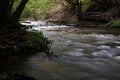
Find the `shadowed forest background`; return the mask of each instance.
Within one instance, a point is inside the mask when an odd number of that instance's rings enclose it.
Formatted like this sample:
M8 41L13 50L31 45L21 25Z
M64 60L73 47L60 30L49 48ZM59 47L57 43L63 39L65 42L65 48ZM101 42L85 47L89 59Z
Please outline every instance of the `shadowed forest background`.
M76 23L81 17L81 16L85 17L88 12L88 14L92 14L93 12L94 17L92 18L96 17L101 18L97 16L105 17L107 17L102 20L109 21L114 20L118 20L119 18L120 8L119 3L120 5L120 1L118 0L105 0L107 1L101 0L80 0L82 1L76 0L43 0L23 0L25 1L19 0L9 0L5 2L1 0L1 20L4 25L5 22L9 22L11 23L16 21L16 23L19 19L22 20L40 20L57 21L61 21L69 23ZM7 21L3 19L11 20L9 21ZM3 8L2 6L3 4ZM24 12L23 10L24 8ZM7 16L4 16L5 15Z

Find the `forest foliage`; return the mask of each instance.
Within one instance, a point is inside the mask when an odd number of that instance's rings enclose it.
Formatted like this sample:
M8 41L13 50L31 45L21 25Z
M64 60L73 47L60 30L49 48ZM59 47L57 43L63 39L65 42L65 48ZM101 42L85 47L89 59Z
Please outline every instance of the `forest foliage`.
M57 6L57 5L61 4L59 5L63 5L64 4L62 2L67 1L77 1L77 0L29 0L22 14L21 19L22 20L45 20L47 16L48 17L50 15L54 14L54 12L50 13L52 12L50 11L57 11L56 9L58 9ZM82 10L83 14L88 11L89 13L89 11L94 12L100 12L107 13L111 13L111 16L116 17L117 15L117 18L120 10L120 9L117 4L117 1L119 1L118 3L118 5L120 1L119 0L105 0L107 1L101 0L78 0L80 1L82 1ZM15 2L13 8L13 13L20 2L19 1L21 0L15 0ZM59 15L54 17L59 17L57 16L61 15L61 13L59 9L58 11L58 12L55 12L55 15ZM74 11L71 7L71 13L68 11L69 14L72 14L72 11ZM76 10L76 13L73 14L73 17L78 14ZM64 8L68 8L70 7L65 7L65 6L64 7ZM66 2L64 5L65 5L66 4L67 6ZM67 12L67 9L66 10Z
M60 0L29 0L25 8L21 17L22 20L26 19L30 20L34 20L45 19L46 15L57 5L55 4L61 4L62 6L62 3L60 3L64 0L58 1ZM83 0L82 0L84 5L83 7L83 11L84 10L89 6L85 4L90 4L88 3L92 0L85 0L87 1ZM20 2L19 1L19 0L16 0L13 7L13 13Z
M36 20L40 19L44 19L47 14L52 8L55 4L55 1L57 0L29 0L22 14L21 18L22 20L27 19L31 20L32 19ZM13 9L13 13L20 2L18 1L17 0L14 4Z

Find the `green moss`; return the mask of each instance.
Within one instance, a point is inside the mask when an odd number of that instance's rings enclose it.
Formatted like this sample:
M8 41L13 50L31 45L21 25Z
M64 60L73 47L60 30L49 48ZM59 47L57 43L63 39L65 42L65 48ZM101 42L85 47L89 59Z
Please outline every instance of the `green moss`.
M45 49L45 45L43 33L38 31L31 31L33 32L29 32L26 36L25 34L22 38L23 40L23 42L18 44L17 46L19 47L19 51L23 51L25 53L32 53L38 51L44 50Z
M1 34L4 34L0 36L1 40L0 45L0 55L7 56L12 55L31 54L36 53L34 52L45 50L46 45L45 43L45 39L43 33L38 31L27 32L23 30L13 30L15 31L11 30L13 31L7 31L6 33L6 31Z
M106 24L106 26L113 27L120 27L120 21L119 20L117 21L111 21Z

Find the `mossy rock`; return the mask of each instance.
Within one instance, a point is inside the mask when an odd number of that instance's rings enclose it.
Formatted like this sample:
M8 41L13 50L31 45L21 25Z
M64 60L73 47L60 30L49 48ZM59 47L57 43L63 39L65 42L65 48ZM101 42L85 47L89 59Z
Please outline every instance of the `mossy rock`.
M17 45L19 47L18 51L21 51L19 52L23 51L23 53L28 53L29 54L33 53L37 51L41 51L45 49L45 45L43 33L38 31L34 31L30 32L26 35L22 37L23 40L25 40Z
M11 34L11 38L8 34L9 37L4 37L3 40L9 39L8 40L10 41L6 41L6 47L3 43L3 46L1 42L0 47L0 55L4 56L17 55L32 54L38 51L41 51L45 49L45 45L44 36L42 32L34 31L30 32L26 32L25 34L19 34L18 36L15 34L19 32L15 32L12 36ZM9 44L12 43L14 44Z

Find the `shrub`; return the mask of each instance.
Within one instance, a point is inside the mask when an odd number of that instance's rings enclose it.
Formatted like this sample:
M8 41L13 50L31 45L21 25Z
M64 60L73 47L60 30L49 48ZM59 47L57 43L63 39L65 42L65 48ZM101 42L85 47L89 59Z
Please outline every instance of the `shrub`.
M107 23L106 26L115 27L119 27L120 25L120 21L111 21Z
M45 47L44 36L42 32L36 31L31 31L33 32L28 32L28 34L22 37L23 41L23 42L18 44L17 47L18 45L19 52L28 53L32 53L37 51L41 51L45 49Z
M1 40L0 45L0 53L1 57L3 54L3 56L18 55L31 54L36 52L39 51L45 50L46 44L45 45L45 40L44 36L42 32L36 31L29 32L22 30L16 30L12 31L9 31L5 33L4 32L1 34L4 34L0 36Z

